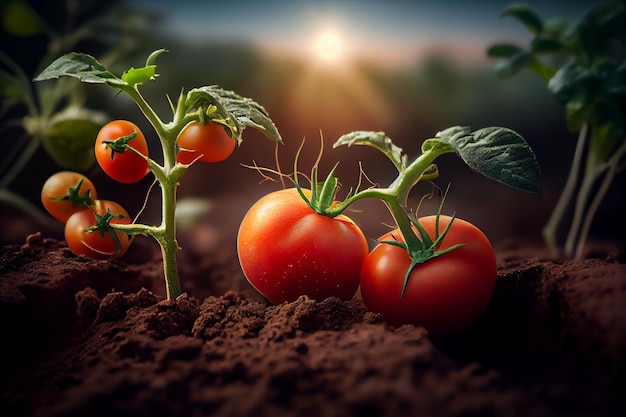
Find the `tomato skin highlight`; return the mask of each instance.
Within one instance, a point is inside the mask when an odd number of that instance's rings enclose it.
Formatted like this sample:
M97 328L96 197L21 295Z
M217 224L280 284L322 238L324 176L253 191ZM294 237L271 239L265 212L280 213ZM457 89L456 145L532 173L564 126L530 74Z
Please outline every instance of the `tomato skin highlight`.
M86 205L76 205L70 200L55 200L55 198L62 198L68 195L69 189L77 186L81 179L83 181L78 191L79 195L83 196L90 189L89 197L94 200L98 199L96 189L92 182L84 175L76 172L68 171L62 171L54 174L48 178L42 187L41 196L41 200L44 207L53 217L62 222L66 222L69 217L76 212L86 208Z
M105 233L102 238L97 231L89 232L84 231L96 224L96 218L91 208L87 208L73 214L66 222L64 232L66 241L71 251L76 255L83 255L93 259L106 260L118 258L124 255L130 246L131 241L128 234L118 231L115 232L121 244L121 248L120 252L116 252L116 246L113 238L110 233ZM122 214L124 218L115 218L111 220L110 224L130 224L132 221L127 211L117 203L109 200L96 200L93 208L100 215L105 214L108 207L113 214Z
M113 141L136 132L136 136L129 140L128 145L142 154L147 157L148 155L148 146L145 137L141 131L134 123L124 120L116 120L106 124L99 132L95 144L95 154L97 162L106 174L116 181L126 184L136 183L145 177L150 170L148 162L144 159L129 150L122 152L114 152L111 159L112 150L104 141Z
M405 249L389 244L381 243L373 249L363 263L360 282L362 299L368 310L381 314L387 323L394 325L412 324L425 327L433 336L449 336L462 333L471 327L479 318L487 307L493 293L497 276L497 263L494 251L487 237L476 226L456 217L438 250L442 250L458 244L464 244L464 246L414 267L410 276L404 297L400 300L404 278L411 261ZM418 220L434 241L436 216L427 216ZM396 230L381 236L378 241L391 240L401 240L400 232ZM439 232L442 232L450 221L451 217L440 215Z
M301 294L320 301L332 296L349 301L358 289L361 265L368 252L366 237L352 220L342 215L332 218L315 213L300 196L294 187L271 193L261 198L251 207L241 223L237 239L237 247L240 264L247 279L258 291L274 304L295 301Z
M207 124L202 124L198 122L191 122L181 131L177 139L177 142L180 149L177 155L177 162L184 164L189 164L195 160L207 163L221 162L228 158L234 151L237 144L236 140L228 135L221 124L215 122L211 122Z

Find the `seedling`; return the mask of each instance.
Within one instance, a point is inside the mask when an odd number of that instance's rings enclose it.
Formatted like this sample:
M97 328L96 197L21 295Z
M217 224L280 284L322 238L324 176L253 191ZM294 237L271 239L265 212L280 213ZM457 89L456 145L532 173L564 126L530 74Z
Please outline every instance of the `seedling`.
M264 108L251 99L242 97L231 91L227 91L215 86L205 86L181 93L176 104L172 106L172 121L164 122L142 96L139 89L142 84L157 78L155 59L166 51L162 49L154 52L148 57L145 66L138 68L130 68L119 77L115 75L93 57L78 53L69 53L57 59L34 80L40 81L65 77L74 77L85 83L105 84L130 96L138 106L155 130L160 141L163 163L159 164L150 156L142 133L134 124L127 121L115 121L105 125L99 134L96 143L96 156L103 170L113 178L121 182L136 182L151 172L160 186L162 199L162 217L160 225L149 225L131 222L129 216L120 208L110 208L104 204L79 203L73 208L82 216L90 218L90 222L78 222L78 243L93 253L93 257L108 258L117 256L125 251L127 239L123 236L144 235L151 236L159 243L162 253L167 299L175 299L182 293L177 268L176 255L179 248L176 238L176 192L179 181L191 164L212 152L221 152L221 149L202 147L188 144L182 152L178 142L185 136L186 144L189 134L188 128L195 125L210 126L216 125L231 142L241 143L243 130L249 126L258 130L273 141L282 142L280 135ZM114 246L104 243L102 247L95 247L91 239L98 234L113 242ZM201 144L214 140L214 136L201 132L194 134ZM196 154L191 160L186 157L180 162L181 152ZM66 239L70 222L71 216L66 225ZM223 136L218 142L218 148L223 141ZM228 156L222 153L222 159Z
M527 49L513 44L498 44L489 48L488 55L501 60L497 67L497 73L503 77L510 77L527 67L535 72L546 82L548 90L563 104L568 129L578 132L578 139L568 178L561 194L543 231L547 247L557 253L557 230L569 205L574 199L574 214L564 246L565 256L581 258L595 216L617 173L626 168L626 62L624 53L626 46L626 4L619 0L610 0L593 7L573 28L567 20L559 18L543 20L529 7L517 5L506 8L500 16L512 16L524 24L534 36Z

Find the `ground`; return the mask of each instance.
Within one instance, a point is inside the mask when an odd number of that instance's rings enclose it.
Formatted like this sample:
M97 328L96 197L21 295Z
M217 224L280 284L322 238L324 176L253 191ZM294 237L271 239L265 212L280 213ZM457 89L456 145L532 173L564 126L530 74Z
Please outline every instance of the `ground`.
M228 250L204 260L182 253L180 261L186 294L175 301L164 300L161 264L152 244L139 238L124 261L104 262L74 256L63 242L32 234L23 245L5 245L0 252L0 323L4 330L1 365L0 416L58 417L73 416L504 416L626 416L626 267L620 254L612 253L580 261L557 259L512 247L499 249L498 283L491 303L480 321L467 334L439 340L428 335L425 329L412 326L390 327L377 315L367 312L357 294L352 301L300 299L277 306L270 305L246 283L233 256Z

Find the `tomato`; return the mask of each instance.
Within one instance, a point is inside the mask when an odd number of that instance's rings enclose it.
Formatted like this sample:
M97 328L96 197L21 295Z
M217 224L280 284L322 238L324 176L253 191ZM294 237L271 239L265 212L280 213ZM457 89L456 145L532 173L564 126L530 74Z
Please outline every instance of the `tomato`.
M177 155L177 162L184 164L192 163L197 157L199 161L210 163L220 162L228 158L234 151L237 144L235 139L230 137L222 125L214 122L203 124L196 122L191 122L180 132L177 141L180 150Z
M114 231L120 243L120 252L116 251L116 246L112 234L106 231L102 237L98 231L86 232L86 229L93 227L96 223L96 218L94 211L100 215L105 214L108 208L114 214L122 214L123 218L114 218L109 222L112 224L130 224L132 221L127 211L117 203L109 200L97 200L93 206L93 210L89 208L81 210L70 216L65 225L65 238L69 248L75 255L84 255L91 258L98 259L111 259L120 257L124 255L130 245L130 238L128 234L118 231Z
M112 142L135 133L137 134L126 143L141 154L148 157L148 146L145 138L142 132L134 123L123 120L117 120L108 123L100 130L96 139L95 150L96 160L105 173L110 177L118 182L128 184L137 182L146 176L149 171L149 165L147 161L130 150L126 150L122 152L114 151L107 142Z
M76 172L66 171L55 173L55 174L48 178L42 187L41 196L41 200L44 207L53 217L64 223L72 214L89 206L97 197L96 189L91 181L84 175Z
M411 262L406 250L394 245L382 243L375 247L363 263L360 282L362 299L366 307L372 312L381 313L386 322L393 325L412 324L425 327L431 334L438 336L446 336L460 333L468 329L481 315L487 307L494 290L497 273L496 257L493 248L485 235L475 226L456 217L438 249L443 250L457 244L465 245L448 253L432 259L414 268L410 275L404 296L400 299L404 278ZM436 216L420 218L419 222L434 241ZM378 241L391 240L401 240L400 232L396 230L381 237ZM439 222L439 233L443 231L452 218L441 215Z
M240 226L237 239L237 247L240 263L247 280L273 304L296 300L301 295L306 295L313 299L320 300L333 296L345 300L352 299L358 287L361 265L368 252L366 237L352 220L343 215L332 218L315 213L294 188L273 192L261 198L249 209Z

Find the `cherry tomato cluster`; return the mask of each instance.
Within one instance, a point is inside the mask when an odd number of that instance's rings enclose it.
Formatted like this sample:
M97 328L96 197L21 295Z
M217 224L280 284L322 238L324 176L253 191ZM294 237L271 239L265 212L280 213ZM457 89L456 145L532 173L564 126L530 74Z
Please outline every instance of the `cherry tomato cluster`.
M113 230L110 224L131 224L131 219L127 211L116 202L97 199L97 192L92 182L84 174L68 171L62 171L53 175L44 183L41 193L42 204L51 215L60 221L65 223L64 234L68 246L73 253L96 259L110 259L117 258L125 254L131 243L130 237L125 233Z
M64 171L55 174L48 179L43 186L41 194L42 204L51 215L65 224L65 237L69 248L76 254L98 259L110 259L123 256L132 242L128 234L112 229L112 224L130 224L132 221L127 211L116 202L107 200L98 200L96 190L92 182L86 176L75 172ZM129 184L139 182L150 172L148 144L144 135L138 126L128 120L114 120L103 126L97 136L95 144L95 153L98 164L107 175L120 183ZM212 122L205 124L191 121L179 134L177 140L178 147L177 162L183 164L190 164L196 161L207 162L219 162L229 157L236 147L236 140L230 137L222 125Z

